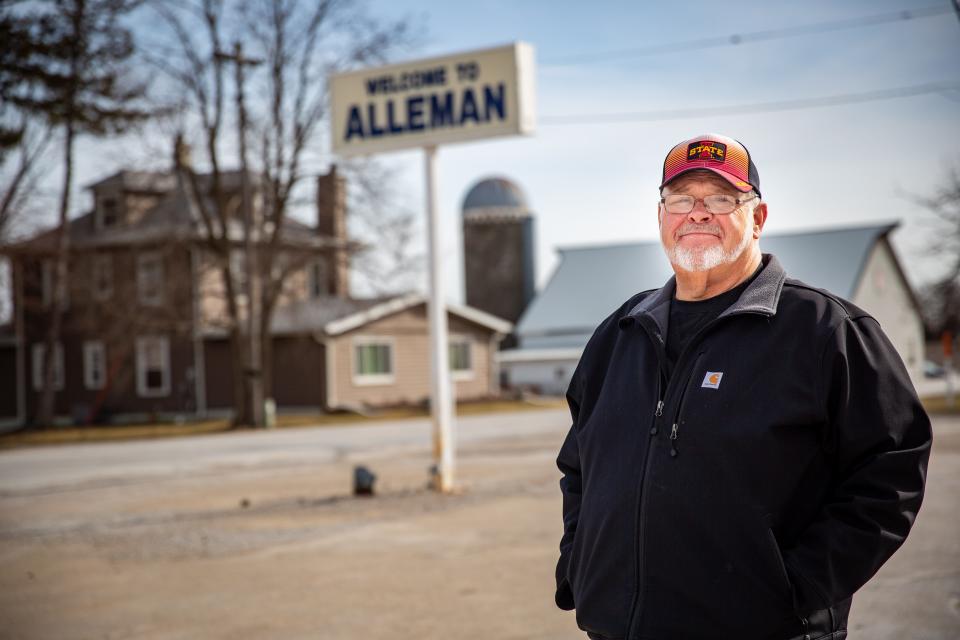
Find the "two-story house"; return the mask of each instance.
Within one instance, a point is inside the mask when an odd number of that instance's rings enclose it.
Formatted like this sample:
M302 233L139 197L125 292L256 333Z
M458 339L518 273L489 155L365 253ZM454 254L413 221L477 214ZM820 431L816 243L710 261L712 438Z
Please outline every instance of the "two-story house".
M232 407L232 353L226 330L228 316L222 260L210 249L197 198L209 198L210 176L200 176L199 186L172 172L121 172L89 186L93 199L93 209L69 222L70 249L68 294L63 303L63 327L52 358L57 420L79 423L205 415ZM351 298L349 291L349 254L354 247L347 238L345 183L333 170L317 179L317 220L313 227L289 218L284 224L279 243L281 264L286 253L297 256L274 314L271 348L274 375L267 393L282 409L325 409L420 402L429 395L428 332L424 297L416 295L371 299ZM52 229L0 250L11 261L14 298L13 332L0 341L0 415L0 424L29 424L37 410L44 379L45 345L51 314L56 235ZM461 398L487 397L497 393L497 376L492 355L500 338L511 330L509 323L472 308L449 306L451 360L456 394ZM237 229L229 229L229 271L242 292L245 253L240 215L235 215ZM221 191L230 206L240 207L240 173L221 174Z

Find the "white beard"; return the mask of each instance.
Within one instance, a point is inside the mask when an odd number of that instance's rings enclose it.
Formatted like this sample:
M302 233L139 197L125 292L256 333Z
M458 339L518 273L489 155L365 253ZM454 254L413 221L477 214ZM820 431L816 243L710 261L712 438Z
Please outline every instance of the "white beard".
M681 247L678 242L670 249L664 248L666 255L671 263L686 271L691 272L707 271L721 265L731 263L738 259L750 244L752 237L750 229L746 228L738 245L729 251L725 251L722 245L714 245L704 248L691 248Z

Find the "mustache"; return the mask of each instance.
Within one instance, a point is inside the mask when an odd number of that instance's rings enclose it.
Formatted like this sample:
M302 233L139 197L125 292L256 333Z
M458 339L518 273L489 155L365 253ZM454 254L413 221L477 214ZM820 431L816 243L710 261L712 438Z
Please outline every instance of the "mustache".
M720 238L721 232L719 225L711 224L703 225L689 224L685 224L676 231L676 237L679 238L692 233L704 233L714 235Z

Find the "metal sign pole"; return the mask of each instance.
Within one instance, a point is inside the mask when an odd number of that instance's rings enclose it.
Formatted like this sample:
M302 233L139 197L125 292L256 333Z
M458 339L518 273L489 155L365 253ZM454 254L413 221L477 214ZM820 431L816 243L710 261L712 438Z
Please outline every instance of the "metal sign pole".
M437 466L437 473L434 478L434 489L446 493L452 491L454 484L454 440L451 383L449 372L447 317L442 284L439 221L437 210L436 178L435 174L436 156L436 145L424 146L425 162L428 244L428 270L429 288L428 309L431 361L431 412L433 424L434 456Z

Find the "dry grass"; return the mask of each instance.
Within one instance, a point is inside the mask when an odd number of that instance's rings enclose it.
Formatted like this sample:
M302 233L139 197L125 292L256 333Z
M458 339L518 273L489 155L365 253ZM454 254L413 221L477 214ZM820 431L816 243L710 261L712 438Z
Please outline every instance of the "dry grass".
M922 398L922 402L928 413L943 415L960 415L960 393L955 395L952 407L947 405L947 401L945 396L935 396Z
M8 434L0 436L0 449L86 442L101 442L188 436L231 431L229 420L224 419L180 423L96 425L80 427L55 427ZM276 427L281 428L318 427L355 423L364 424L384 420L423 418L429 415L425 409L416 407L386 409L366 416L354 413L312 414L281 414L276 417ZM500 400L462 403L457 406L457 415L471 415L548 408L561 408L565 406L563 399L543 398L532 400Z

